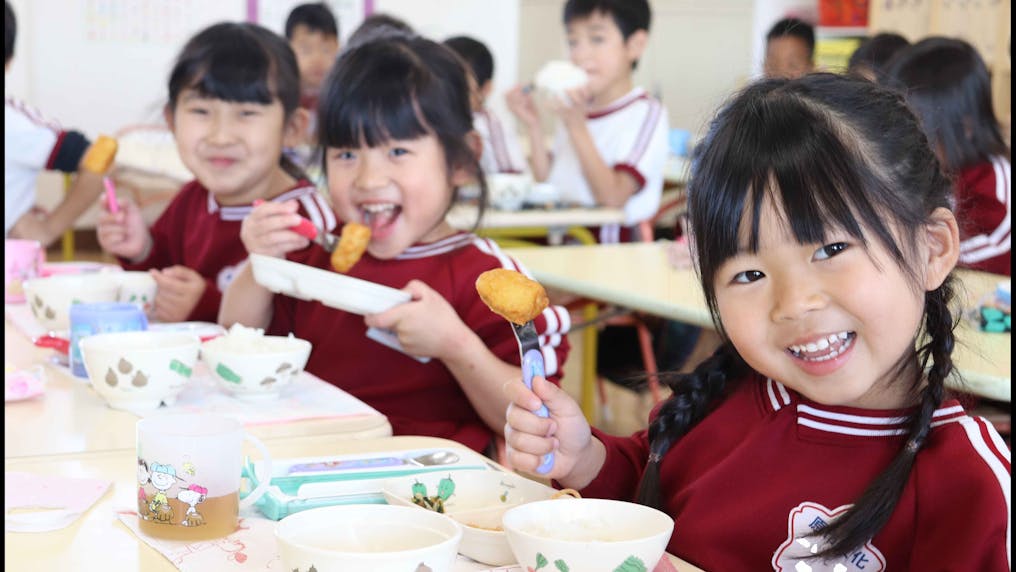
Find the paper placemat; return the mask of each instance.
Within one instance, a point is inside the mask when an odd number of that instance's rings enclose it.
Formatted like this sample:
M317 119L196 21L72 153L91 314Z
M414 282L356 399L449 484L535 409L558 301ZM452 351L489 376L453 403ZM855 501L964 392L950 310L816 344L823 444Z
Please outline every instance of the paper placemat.
M282 389L278 397L255 399L241 399L224 391L203 362L199 361L193 369L192 377L173 405L151 410L131 412L140 417L154 414L173 413L215 413L236 419L245 425L266 425L314 419L365 416L382 416L380 412L346 392L305 371L296 376L291 383Z
M248 511L242 511L237 531L223 538L191 543L153 538L140 531L135 510L118 510L116 514L117 519L140 539L167 558L178 569L185 572L205 572L211 570L238 569L253 570L279 570L280 559L274 534L276 522L256 515ZM524 572L520 566L499 567L493 568L459 555L452 572Z
M110 481L87 478L75 478L15 471L5 473L4 491L5 495L5 530L21 532L42 532L60 529L70 525L104 495L111 485Z

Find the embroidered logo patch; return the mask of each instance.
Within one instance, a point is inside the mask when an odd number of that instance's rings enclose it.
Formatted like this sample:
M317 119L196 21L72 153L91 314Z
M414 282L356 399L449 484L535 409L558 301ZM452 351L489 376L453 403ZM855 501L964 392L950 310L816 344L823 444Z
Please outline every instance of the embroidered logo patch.
M773 569L778 572L878 572L885 571L886 563L883 554L869 542L848 555L830 560L823 560L813 555L826 548L826 540L821 532L852 506L844 505L832 510L820 504L812 502L803 502L791 511L788 518L788 538L775 552L772 561Z

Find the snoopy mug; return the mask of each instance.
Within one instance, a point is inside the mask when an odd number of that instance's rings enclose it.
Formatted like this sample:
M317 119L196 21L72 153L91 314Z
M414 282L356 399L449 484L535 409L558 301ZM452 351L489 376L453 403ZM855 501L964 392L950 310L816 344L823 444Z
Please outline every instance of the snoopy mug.
M252 442L264 458L265 475L271 475L270 455L262 442L244 432L241 423L233 419L209 414L168 414L143 418L137 424L138 519L141 531L151 537L190 541L205 540L227 536L237 529L239 509L253 505L267 489L270 479L261 479L257 487L241 499L240 489L243 458L242 446L245 439Z

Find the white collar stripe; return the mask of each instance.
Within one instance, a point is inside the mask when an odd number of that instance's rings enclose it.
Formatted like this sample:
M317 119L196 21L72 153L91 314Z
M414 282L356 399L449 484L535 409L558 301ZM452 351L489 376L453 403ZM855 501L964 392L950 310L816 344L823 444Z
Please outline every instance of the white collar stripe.
M790 405L791 399L789 394L784 385L778 382L773 382L778 391L783 401L783 405Z
M995 432L994 428L987 424L982 419L980 422L969 417L965 417L960 421L972 446L992 472L997 479L1008 511L1006 538L1007 561L1011 564L1011 481L1009 472L996 454L992 452L982 433L983 422L990 433ZM990 438L995 442L995 435Z
M767 393L772 407L774 411L780 410L782 406L777 399L775 394L774 387L774 383L771 379L767 379Z
M798 424L827 432L861 436L885 436L902 435L908 432L904 429L868 429L844 426L825 423L802 417L798 419Z
M859 424L882 425L888 425L901 424L906 421L906 417L879 417L855 415L836 413L822 410L803 404L797 405L798 412L826 419Z

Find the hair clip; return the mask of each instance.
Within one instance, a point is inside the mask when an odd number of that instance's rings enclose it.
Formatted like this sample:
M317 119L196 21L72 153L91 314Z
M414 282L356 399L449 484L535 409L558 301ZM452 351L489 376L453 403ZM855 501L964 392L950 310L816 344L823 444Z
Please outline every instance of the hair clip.
M919 449L921 445L917 439L909 439L906 445L906 450L912 454L916 454Z
M658 463L660 462L662 457L659 453L650 453L648 458L648 462L651 463Z

